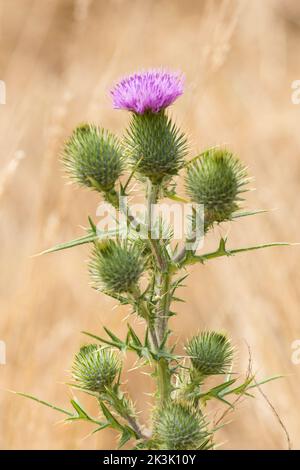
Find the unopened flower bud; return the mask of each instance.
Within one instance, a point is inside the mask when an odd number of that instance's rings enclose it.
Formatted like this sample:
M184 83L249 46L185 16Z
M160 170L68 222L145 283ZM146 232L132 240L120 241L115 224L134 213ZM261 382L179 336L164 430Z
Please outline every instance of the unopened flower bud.
M108 348L102 348L95 344L91 344L82 347L77 355L76 355L73 363L72 372L73 377L81 388L96 392L103 392L107 386L110 386L120 371L121 365L117 355Z
M137 244L121 243L112 240L108 240L105 246L96 246L94 250L90 264L90 273L95 287L110 292L120 293L125 292L131 292L135 287L144 269L144 261L141 254L141 250Z
M154 435L158 442L161 449L176 450L190 450L201 448L201 446L206 440L208 435L204 419L202 415L199 411L181 403L173 402L175 403L170 403L156 413L154 427Z
M113 189L116 181L122 173L124 166L124 162L118 140L114 135L103 129L91 124L85 124L76 128L65 145L63 153L63 162L68 172L73 179L81 184L97 190L107 192Z
M233 214L239 207L239 203L242 199L240 194L245 191L245 185L247 182L247 173L245 168L237 158L229 151L222 149L212 149L207 151L196 161L188 167L186 178L186 186L187 192L193 202L204 205L204 226L206 231L215 223L219 223L230 220Z
M189 355L193 366L201 375L205 376L217 374L222 374L227 373L232 363L233 355L233 349L230 342L225 335L212 331L205 331L194 337L188 342L186 349L188 355Z

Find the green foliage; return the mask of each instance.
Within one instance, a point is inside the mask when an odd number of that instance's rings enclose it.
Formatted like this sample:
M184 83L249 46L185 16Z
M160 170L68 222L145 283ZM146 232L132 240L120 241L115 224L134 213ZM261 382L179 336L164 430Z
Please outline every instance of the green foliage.
M205 331L194 337L187 343L186 350L190 358L193 366L198 372L204 376L227 373L231 366L233 357L233 350L230 342L225 335L212 331Z
M158 409L154 418L154 437L160 449L179 450L199 449L207 440L209 435L206 424L201 412L185 404L178 402L170 402L162 409Z
M117 355L107 348L102 348L95 344L88 344L90 345L83 346L75 357L72 369L72 375L78 385L83 389L96 392L103 392L105 388L111 386L116 377L120 371L121 365Z
M181 133L164 112L157 113L159 114L148 113L141 115L133 114L129 128L124 143L127 152L135 165L138 161L138 172L142 175L150 178L152 182L161 182L164 177L177 174L178 170L182 167L184 157L187 149L185 135Z
M89 266L92 280L95 287L99 289L114 293L131 292L135 289L139 279L144 269L144 261L139 248L136 244L123 243L112 240L107 240L106 243L96 243L94 248Z
M124 168L124 160L122 154L120 145L117 139L114 135L103 129L91 124L83 124L75 129L68 141L65 144L63 152L63 162L69 175L80 184L98 190L106 192L110 191L114 186L116 181L122 173Z
M224 221L231 220L233 213L238 210L241 199L240 194L245 191L246 179L247 173L245 168L235 156L230 152L224 149L210 149L204 153L187 167L186 182L186 189L192 201L199 204L204 204L204 218L205 230L207 230L215 223L220 223Z

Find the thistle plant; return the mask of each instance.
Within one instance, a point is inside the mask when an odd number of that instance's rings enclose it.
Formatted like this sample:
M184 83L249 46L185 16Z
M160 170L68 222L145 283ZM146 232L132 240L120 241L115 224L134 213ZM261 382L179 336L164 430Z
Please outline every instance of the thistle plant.
M210 252L198 252L197 242L217 225L257 214L262 211L246 211L242 208L243 196L250 186L245 165L229 149L220 147L208 149L189 159L187 137L177 126L167 109L183 93L184 83L182 75L161 70L152 70L126 77L114 86L111 93L114 108L129 111L129 123L121 138L94 124L80 124L65 143L62 154L62 161L70 177L81 186L97 191L102 200L126 218L126 236L118 223L114 230L105 232L98 229L90 216L85 236L56 246L45 252L52 252L84 244L91 245L89 268L92 285L100 294L113 297L118 303L128 306L133 316L140 318L145 328L143 336L138 335L129 321L127 335L122 339L106 327L104 334L85 333L93 342L84 345L76 355L72 368L72 387L93 396L99 405L99 416L91 417L75 397L70 401L74 410L55 409L65 414L68 421L84 420L96 425L95 432L112 427L119 435L119 448L126 444L138 449L213 449L215 445L215 434L223 420L213 421L207 411L207 402L215 401L225 408L222 416L232 409L237 398L246 395L259 384L250 371L244 380L236 374L233 366L234 347L225 333L206 330L191 337L184 346L184 353L179 354L169 326L169 318L175 315L174 303L180 301L177 290L187 276L189 266L196 263L204 265L212 259L283 244L272 243L232 249L227 247L227 239L221 237L216 249ZM140 422L134 405L125 388L121 361L129 350L136 355L138 366L150 368L156 386L149 424ZM167 198L178 202L178 207L191 203L194 209L189 217L190 229L180 244L173 244L172 229L162 216L155 213L155 205ZM123 199L129 196L134 180L145 197L145 211L143 219L137 217L129 206L122 203ZM186 195L178 194L176 184L179 173L184 178ZM202 226L196 223L197 212L194 206L203 206ZM159 237L153 236L153 228L158 228ZM214 376L213 385L209 379Z

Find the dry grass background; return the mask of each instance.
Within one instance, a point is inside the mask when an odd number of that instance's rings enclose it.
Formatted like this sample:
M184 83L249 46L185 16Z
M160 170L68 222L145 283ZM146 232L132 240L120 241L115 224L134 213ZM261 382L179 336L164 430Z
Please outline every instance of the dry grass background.
M64 384L73 355L83 341L80 330L101 331L102 323L122 334L125 330L125 309L112 310L114 302L89 289L86 265L88 249L84 247L39 258L29 258L35 253L58 242L80 236L88 214L95 215L98 195L64 184L58 154L63 140L77 123L84 120L95 121L120 133L128 118L126 113L112 110L107 91L115 79L136 69L162 65L185 71L187 90L171 112L191 135L191 157L198 149L225 142L240 155L255 176L257 191L249 194L247 204L253 208L278 208L275 212L243 220L226 228L231 246L277 240L299 241L300 134L299 129L300 107L291 103L291 81L300 78L300 10L298 1L270 0L232 1L108 0L1 0L1 40L0 79L5 80L7 88L7 104L0 106L1 172L1 201L0 338L7 344L7 364L0 367L0 446L7 449L70 448L109 448L115 445L115 437L109 430L84 439L90 430L89 426L56 424L61 417L51 410L10 394L2 389L26 391L66 407L70 396ZM236 369L246 370L249 344L258 376L286 374L286 378L268 385L264 388L288 428L295 448L300 448L300 414L298 406L300 367L291 363L291 342L300 337L299 308L300 298L299 247L270 250L213 261L205 267L194 267L184 294L187 300L173 324L181 342L199 328L215 328L229 331L240 352ZM241 403L232 422L217 436L225 448L286 448L285 435L259 392L256 399ZM151 379L134 372L126 372L128 388L140 409L146 409L149 399L143 392L153 389Z

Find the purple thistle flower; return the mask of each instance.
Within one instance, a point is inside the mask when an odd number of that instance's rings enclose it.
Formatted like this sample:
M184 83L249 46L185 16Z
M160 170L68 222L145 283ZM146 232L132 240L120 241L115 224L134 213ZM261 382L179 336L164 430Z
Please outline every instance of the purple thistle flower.
M168 72L161 69L157 69L134 74L124 78L119 82L115 86L111 91L114 109L125 109L140 114L144 114L147 110L156 113L172 104L179 96L183 94L183 87L184 79L181 73L175 72Z

